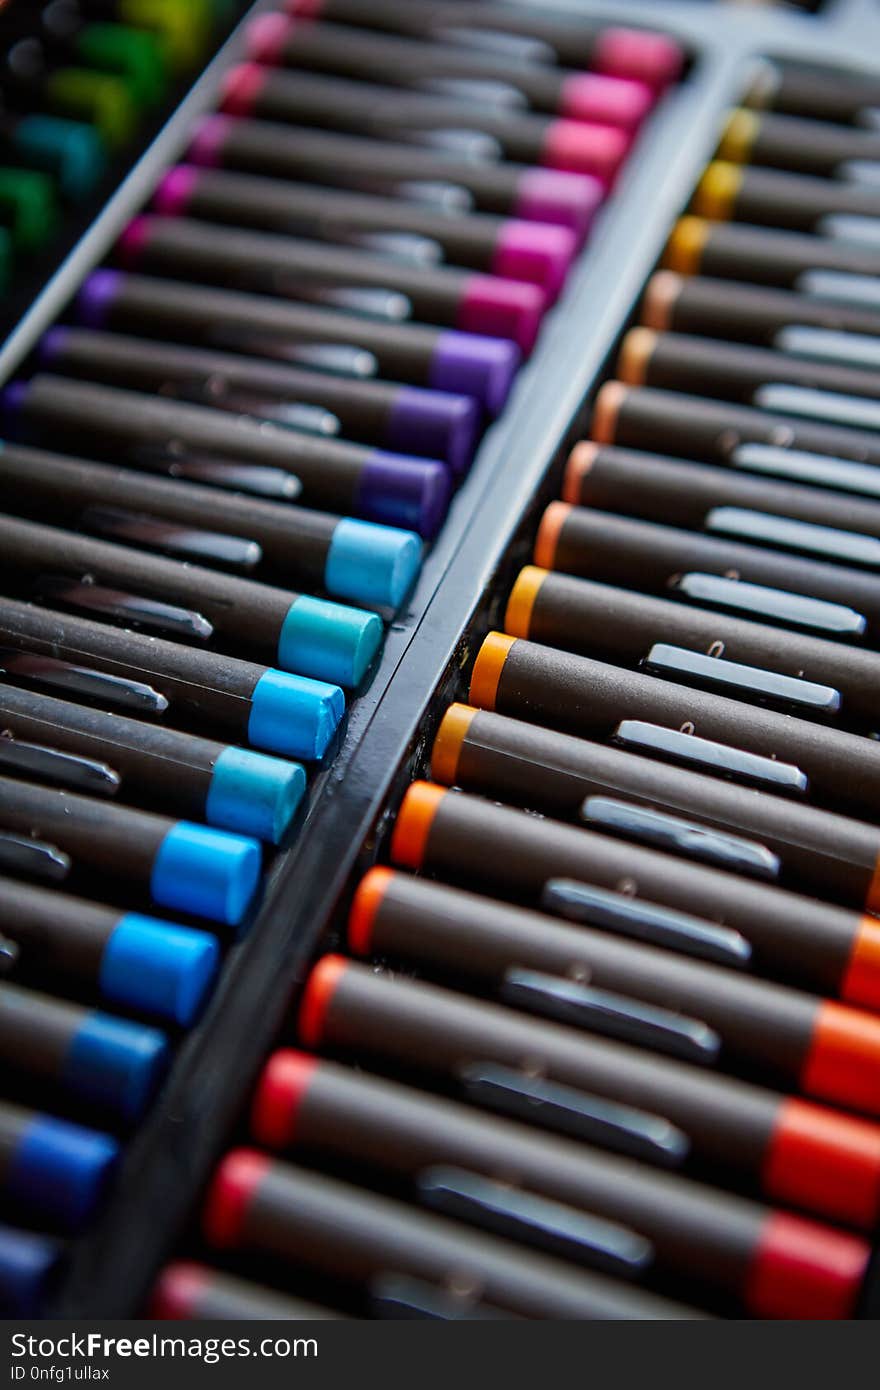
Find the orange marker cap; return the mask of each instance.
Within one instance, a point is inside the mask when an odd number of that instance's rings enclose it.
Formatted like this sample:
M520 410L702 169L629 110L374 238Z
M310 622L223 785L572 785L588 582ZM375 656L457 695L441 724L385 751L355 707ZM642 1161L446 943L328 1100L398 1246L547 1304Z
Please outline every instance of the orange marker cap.
M477 713L476 708L460 703L453 703L446 712L442 720L433 744L431 767L432 776L436 782L446 786L456 785L461 749L471 724Z
M599 452L599 446L591 441L582 441L575 445L568 459L563 478L562 493L564 501L571 505L582 505L582 488L583 480L594 465Z
M298 1019L298 1036L303 1044L315 1050L322 1041L326 1016L336 990L350 963L343 957L335 954L329 954L322 957L313 968L306 982L300 1004Z
M684 278L675 272L667 270L660 270L653 275L648 283L642 303L641 313L643 325L656 331L667 331L671 325L673 308L684 286Z
M526 566L520 571L510 595L505 614L505 631L512 637L529 638L534 606L540 591L548 575L548 571L534 566Z
M350 910L347 929L348 947L359 957L368 957L372 951L372 934L376 915L395 874L387 867L377 866L370 870L362 879L355 893Z
M625 383L632 386L639 386L645 383L651 358L656 348L657 335L651 328L637 327L630 330L626 335L621 346L617 364L617 372L620 379Z
M491 711L495 709L499 684L506 661L516 639L502 633L492 632L485 639L477 656L471 678L469 693L470 702L475 707Z
M848 1002L880 1013L880 920L866 916L862 920L855 939L847 970L841 986L841 996ZM869 901L869 907L878 906L873 901Z
M826 1000L819 1009L811 1048L801 1072L801 1090L825 1100L873 1115L880 1115L880 1018L842 1004Z
M617 427L618 416L628 393L628 388L620 381L609 381L602 386L595 400L591 424L591 432L593 440L599 443L614 444Z
M408 790L398 812L391 843L391 856L396 864L416 870L422 867L426 857L429 835L442 799L449 794L447 789L425 781L416 781Z
M535 543L533 556L535 565L546 570L554 569L559 539L564 525L572 509L571 504L556 501L549 504L544 513L539 527Z

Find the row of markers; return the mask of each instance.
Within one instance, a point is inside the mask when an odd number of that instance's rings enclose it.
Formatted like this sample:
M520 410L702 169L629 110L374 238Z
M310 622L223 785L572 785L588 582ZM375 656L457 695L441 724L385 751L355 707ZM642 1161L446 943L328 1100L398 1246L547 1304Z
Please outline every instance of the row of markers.
M265 850L294 833L311 766L332 751L348 691L362 690L381 648L384 622L405 604L421 567L422 547L441 527L455 483L466 473L485 420L501 412L517 370L635 136L681 54L662 37L575 27L579 63L604 54L605 66L665 64L654 85L612 73L562 72L505 47L501 65L535 113L501 116L456 84L458 63L499 64L482 46L392 39L449 67L450 94L442 98L329 77L320 80L327 104L296 105L311 80L294 71L298 37L334 71L362 34L297 22L265 15L249 33L253 55L278 65L237 67L227 79L224 112L201 121L185 163L161 180L152 211L127 227L112 265L89 276L66 322L44 336L33 373L2 392L0 598L0 854L4 980L0 987L0 1188L7 1225L0 1229L0 1305L19 1314L38 1308L61 1251L56 1237L86 1228L127 1133L144 1115L167 1068L175 1038L197 1020L215 981L223 941L248 930ZM362 112L401 99L407 136L424 103L426 143L409 143L395 122L364 129ZM611 124L537 114L564 89L600 107ZM386 6L391 25L430 6ZM351 98L350 136L328 130L345 107ZM466 145L429 137L457 125ZM598 165L595 174L545 167L572 163ZM510 122L512 145L494 138Z
M323 956L310 974L281 1048L267 1062L247 1119L250 1142L221 1161L202 1210L203 1239L215 1262L166 1269L154 1305L168 1316L236 1307L269 1316L277 1296L234 1282L243 1275L302 1290L304 1277L336 1276L331 1295L349 1310L429 1316L846 1318L877 1313L871 1249L880 1220L880 755L877 742L878 491L878 195L860 176L880 154L868 108L880 106L880 84L782 67L762 74L754 99L774 109L737 111L656 276L620 352L619 379L599 391L591 439L575 446L564 472L563 494L541 517L531 564L503 597L503 626L478 646L467 703L447 708L432 746L431 781L411 785L395 818L388 866L371 869L356 888L342 954Z

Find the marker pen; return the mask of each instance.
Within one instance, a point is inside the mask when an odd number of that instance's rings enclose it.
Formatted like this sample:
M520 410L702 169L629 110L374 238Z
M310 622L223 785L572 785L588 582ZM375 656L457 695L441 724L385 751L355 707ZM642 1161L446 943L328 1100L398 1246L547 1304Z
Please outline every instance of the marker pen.
M731 114L718 148L718 158L736 163L761 165L813 175L834 178L848 162L880 159L880 134L873 130L848 128L835 123L783 114L739 109Z
M152 204L163 216L190 216L211 221L338 243L428 266L440 261L539 286L551 302L558 298L579 245L575 232L567 227L471 211L461 212L397 198L376 195L190 165L177 165L159 182Z
M285 1321L330 1319L341 1316L330 1310L226 1274L199 1263L188 1261L176 1261L163 1268L151 1294L146 1316L158 1320L280 1320Z
M157 1029L12 985L0 982L0 1056L6 1069L27 1079L28 1084L47 1085L57 1094L97 1112L131 1123L138 1119L150 1104L169 1065L169 1047L165 1035Z
M278 1162L255 1150L237 1149L226 1155L216 1171L204 1204L201 1226L209 1246L216 1250L250 1252L327 1274L360 1287L392 1271L443 1288L467 1286L493 1306L525 1317L566 1319L625 1318L669 1319L702 1316L678 1304L549 1257L524 1253L519 1245L493 1236L474 1235L458 1223L424 1213L404 1203ZM473 1293L460 1296L464 1316Z
M105 704L109 693L92 680L71 686L56 665L64 662L70 675L99 671L128 683L139 682L144 699L137 700L138 713L162 714L171 704L176 720L183 714L203 728L220 728L261 751L310 760L323 757L344 714L344 695L338 687L185 645L4 599L0 605L0 641L15 652L30 654L27 661L17 660L13 673L16 679L73 689Z
M373 355L377 372L437 390L472 396L493 415L501 412L519 365L520 353L513 342L414 324L390 324L334 310L261 296L103 270L88 277L77 304L81 321L91 328L131 328L141 331L181 334L207 344L249 350L263 356L309 360L308 351L324 345L355 347ZM292 471L302 470L301 441L285 456ZM385 453L371 456L383 480L392 463ZM320 445L332 455L344 447L353 452L367 453L333 442ZM275 464L283 467L283 452L272 448ZM219 429L228 437L230 423L220 418ZM396 460L395 466L402 470L407 460Z
M874 740L719 694L495 633L489 633L478 654L470 684L470 704L548 726L582 737L615 735L622 721L639 720L670 733L691 729L693 741L691 758L698 771L709 771L722 778L758 778L764 789L798 798L808 791L817 802L873 819L880 800L880 753ZM684 758L685 750L663 745L639 750L658 757ZM740 752L762 759L761 777L737 757ZM684 669L679 672L679 680L688 678Z
M857 183L754 167L718 160L708 166L697 187L690 207L699 217L720 221L730 220L788 230L838 236L846 223L837 223L839 218L877 218L880 214L880 192Z
M880 85L872 75L861 71L837 69L801 61L785 60L766 65L759 73L749 93L749 105L759 109L770 108L787 114L840 123L864 124L865 110L880 105Z
M5 1317L26 1318L36 1316L46 1296L62 1252L58 1242L49 1237L5 1224L0 1224L0 1312Z
M606 187L614 181L628 153L632 136L618 127L500 109L494 104L469 104L452 97L402 91L395 88L244 63L229 70L224 83L221 109L224 114L316 126L338 131L398 140L420 135L428 144L436 143L457 150L476 140L491 157L597 177Z
M101 1199L119 1153L119 1143L109 1135L5 1102L0 1102L0 1191L15 1212L24 1210L55 1231L75 1232L82 1229Z
M493 276L477 275L448 266L430 267L413 266L384 257L324 243L244 229L216 226L187 218L144 215L129 223L117 244L117 257L127 269L150 271L271 293L282 299L306 300L314 298L345 306L347 294L366 289L392 294L400 303L401 317L515 341L525 355L533 348L547 303L539 286Z
M159 40L163 54L176 71L184 71L202 61L210 42L211 32L222 0L188 0L184 6L177 0L83 0L88 15L111 20L153 33Z
M532 1018L513 1009L333 956L323 956L308 978L299 1011L299 1038L308 1048L328 1048L337 1054L378 1059L469 1090L471 1100L496 1099L480 1081L487 1071L510 1086L505 1108L514 1107L517 1083L537 1074L552 1087L561 1087L573 1106L579 1096L605 1100L661 1118L687 1136L689 1156L759 1190L767 1198L870 1229L876 1220L880 1201L880 1127L869 1121L707 1070L592 1037L571 1027ZM550 1127L564 1117L534 1104L527 1113L531 1122Z
M432 973L463 978L509 1003L515 1001L514 984L524 973L534 979L536 998L546 984L547 1016L591 1030L590 1006L599 1020L596 1032L650 1048L654 1046L646 1030L640 1037L637 1013L627 1033L601 1022L601 1008L610 1016L619 1005L622 1023L631 1000L657 1007L658 1029L667 1013L671 1025L685 1016L710 1028L721 1042L720 1061L726 1069L757 1067L763 1079L835 1105L880 1115L880 1019L875 1015L656 947L619 940L605 931L577 927L524 909L377 867L361 881L353 901L348 927L348 946L358 957L400 960ZM553 982L568 984L571 1013L550 1011ZM657 1050L673 1052L674 1039L671 1029L667 1048L661 1043ZM582 1024L578 1025L577 995L582 995Z
M215 114L201 119L187 151L187 158L196 166L232 168L265 175L398 198L403 202L412 201L439 218L450 205L453 211L470 210L471 205L483 212L534 222L565 226L581 245L606 194L605 184L595 176L513 163L474 159L443 149L296 126Z
M23 115L5 114L0 119L0 146L4 163L11 161L46 171L55 177L61 195L72 201L90 196L102 178L106 165L105 148L96 130L89 124L38 112Z
M678 221L670 237L664 257L664 268L683 275L703 275L795 289L805 288L805 278L816 272L825 271L848 275L872 277L880 273L880 248L783 229L751 226L736 222L715 222L689 214Z
M103 618L98 591L105 583L122 589L121 605L105 614L129 623L138 619L136 602L126 603L126 595L159 597L192 614L183 636L200 641L214 636L238 649L268 658L277 668L347 686L357 686L363 679L381 645L383 629L378 615L193 565L29 521L0 516L0 567L12 572L18 580L27 575L90 576L81 603L78 592L57 591L56 599L91 610L93 597ZM153 625L176 633L176 629L163 623L160 611Z
M442 522L451 490L448 471L442 463L396 455L332 439L321 439L243 414L233 416L207 407L40 373L26 382L16 382L6 388L2 397L7 433L22 437L22 442L79 444L115 463L121 452L130 463L145 468L163 466L174 474L189 460L231 461L240 472L245 465L287 474L297 498L305 504L352 512L368 520L402 525L432 536ZM162 443L170 439L178 444L176 449Z
M41 15L35 16L34 37L30 42L38 43L48 70L67 63L80 69L110 73L122 80L137 109L154 106L167 98L168 65L158 38L147 31L130 25L108 22L92 22L74 7L49 6Z
M103 145L112 151L118 151L134 139L141 114L133 92L126 80L118 74L83 66L53 66L48 72L39 42L25 38L4 51L0 73L0 84L5 106L22 114L49 114L89 125L96 131ZM26 44L29 52L21 54Z
M610 125L635 133L655 102L655 92L646 83L595 72L567 71L548 65L516 60L512 55L432 39L428 41L331 23L302 22L274 13L255 17L247 28L247 55L252 61L436 92L507 92L514 110L526 103L531 109L563 118Z
M183 561L223 560L231 551L247 565L285 578L296 577L326 589L333 596L369 606L397 609L408 595L421 565L421 542L415 533L215 489L16 445L0 447L0 476L14 493L16 511L54 522L76 520L77 529L163 552Z
M297 813L307 786L303 765L115 714L5 684L0 684L0 721L8 739L51 750L63 750L76 756L106 760L121 777L125 797L146 798L153 807L273 843L281 842Z
M257 840L197 824L107 803L67 792L0 777L0 826L19 834L37 834L62 848L78 866L137 885L158 906L203 917L228 925L239 925L250 906L259 881L262 851Z
M57 980L79 980L110 1006L147 1014L187 1028L197 1019L214 985L220 957L216 938L207 932L86 900L16 880L0 878L0 929L21 947L26 967Z
M369 1165L404 1181L417 1194L430 1189L431 1173L438 1168L476 1178L487 1193L500 1189L498 1174L516 1173L509 1195L543 1198L598 1219L595 1239L635 1250L649 1244L658 1266L703 1286L690 1296L705 1297L705 1286L725 1291L756 1316L787 1316L800 1307L805 1314L839 1316L852 1306L864 1272L866 1249L862 1240L736 1197L556 1138L397 1083L366 1075L300 1052L285 1050L273 1054L261 1075L250 1125L255 1139L273 1150L313 1153ZM790 1275L788 1253L803 1252L802 1240L814 1258L796 1261ZM381 1131L369 1123L370 1108L384 1117ZM522 1233L538 1242L543 1233L539 1227ZM478 1210L473 1218L479 1225L485 1214Z
M48 174L32 169L0 166L0 221L14 250L28 254L38 251L56 234L58 222L58 210L54 183Z

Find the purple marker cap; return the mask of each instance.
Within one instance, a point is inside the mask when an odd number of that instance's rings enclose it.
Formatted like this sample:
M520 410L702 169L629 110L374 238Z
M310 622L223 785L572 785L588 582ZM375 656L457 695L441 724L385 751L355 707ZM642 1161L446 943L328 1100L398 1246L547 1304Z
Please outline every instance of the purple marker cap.
M104 269L93 272L84 282L76 301L77 312L80 321L91 328L104 328L108 326L107 321L112 304L119 290L123 276L121 272Z
M421 387L400 387L386 426L385 442L390 449L406 453L416 453L432 459L444 459L455 477L468 470L475 449L480 422L480 409L472 397L425 390Z
M162 178L153 195L153 206L158 213L169 216L182 215L186 213L189 203L199 179L199 170L189 165L177 165L168 171Z
M593 219L607 194L607 187L601 180L588 174L541 168L529 168L518 178L515 215L526 220L564 225L574 230L582 244L588 233Z
M38 349L41 364L45 366L54 365L57 357L63 354L65 344L69 335L70 330L63 326L55 326L47 331L40 341Z
M203 118L197 125L194 136L187 150L187 156L193 163L203 167L216 167L222 163L223 146L234 125L233 118L219 114L213 114Z
M368 457L360 477L357 501L358 515L364 519L416 531L426 540L436 535L446 515L451 495L451 475L444 464L436 460L416 459L383 451L373 451Z
M13 381L0 392L0 412L2 416L4 433L15 439L18 435L20 422L20 417L28 391L28 384L23 381Z
M450 330L440 333L430 366L429 385L436 390L467 394L476 398L491 415L498 415L505 404L521 361L521 352L514 342L504 338L495 339L479 335Z

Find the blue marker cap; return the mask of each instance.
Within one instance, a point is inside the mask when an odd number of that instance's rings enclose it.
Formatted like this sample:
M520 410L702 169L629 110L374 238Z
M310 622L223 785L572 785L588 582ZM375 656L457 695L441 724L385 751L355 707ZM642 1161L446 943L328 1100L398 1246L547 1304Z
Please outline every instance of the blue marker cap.
M164 837L153 862L150 886L154 901L162 906L204 917L229 925L237 925L244 915L255 893L260 876L262 853L259 843L254 839L185 821L178 821Z
M45 1236L0 1224L0 1317L30 1317L38 1312L50 1276L59 1258L60 1248L59 1243Z
M83 1099L131 1119L137 1118L150 1102L168 1063L169 1051L166 1036L156 1029L95 1011L90 1014L74 1036L64 1062L64 1081Z
M329 592L359 602L397 609L408 593L420 569L422 548L419 536L414 532L346 518L337 524L328 550L323 581Z
M5 1181L7 1196L39 1214L41 1221L71 1231L81 1228L95 1208L119 1151L118 1143L108 1135L45 1115L36 1115L27 1127L6 1170Z
M21 117L15 129L14 138L18 152L31 159L38 167L48 169L57 176L63 194L70 199L78 199L89 195L103 175L106 165L104 146L94 126L50 115L32 114Z
M336 731L345 711L344 694L337 686L284 672L269 669L260 678L251 695L251 713L248 724L248 740L256 747L280 754L309 761L322 759Z
M206 819L212 824L276 844L283 838L302 800L306 787L306 773L301 764L249 750L230 746L221 753L214 765L205 808Z
M280 632L277 653L278 665L285 670L300 673L346 687L356 686L361 682L382 642L383 630L382 622L376 614L307 596L299 596L290 607Z
M516 344L508 339L494 338L452 330L439 333L431 363L429 384L434 389L466 394L476 398L491 415L498 415L505 404L521 361L521 353Z
M99 984L103 996L117 1004L160 1016L182 1026L189 1026L199 1014L214 982L219 964L220 952L216 939L207 932L187 928L135 913L129 913L121 917L108 940L100 963Z

